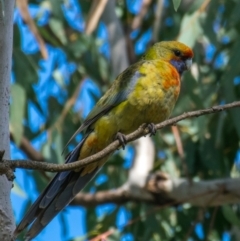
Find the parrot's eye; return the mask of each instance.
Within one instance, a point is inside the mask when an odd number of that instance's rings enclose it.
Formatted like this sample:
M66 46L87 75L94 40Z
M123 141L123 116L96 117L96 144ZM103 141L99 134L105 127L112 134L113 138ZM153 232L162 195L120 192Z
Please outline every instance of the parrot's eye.
M182 53L178 50L174 50L174 53L178 58L181 54Z

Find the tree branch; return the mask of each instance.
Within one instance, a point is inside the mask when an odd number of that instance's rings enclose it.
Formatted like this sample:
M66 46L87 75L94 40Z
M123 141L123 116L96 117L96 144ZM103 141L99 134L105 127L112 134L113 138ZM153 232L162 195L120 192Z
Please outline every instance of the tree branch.
M30 14L28 8L28 0L17 0L16 3L18 7L23 20L24 20L26 24L27 24L34 35L39 45L39 48L43 58L46 59L48 58L48 52L46 47L45 44L44 40L40 34L37 28L35 23Z
M135 196L131 191L120 188L108 191L100 191L94 194L86 193L79 193L72 202L71 205L94 206L109 203L122 204L131 201L148 203L157 205L161 207L177 205L175 204L189 203L194 206L206 207L227 204L239 203L240 199L240 191L239 186L240 178L236 178L232 179L230 178L207 181L190 182L186 179L180 178L174 178L164 173L158 172L151 175L144 189L146 191L152 196L152 200L143 196Z
M131 26L133 30L140 28L142 24L143 20L147 13L150 5L152 1L153 0L143 0L142 4L141 9L138 14L138 16L137 14L133 20L132 25L133 26Z
M92 33L96 28L100 18L103 12L108 1L109 0L93 0L91 6L86 23L85 32L87 35L91 35Z
M104 149L101 151L89 157L77 161L73 163L63 164L59 165L59 164L42 163L34 161L24 160L9 160L3 159L0 164L0 172L1 174L8 169L12 169L19 168L41 170L53 172L59 172L69 170L77 169L79 168L95 162L101 159L114 151L122 145L116 140ZM174 125L178 122L184 119L188 118L197 117L203 115L210 114L237 107L240 107L240 101L236 101L229 104L216 106L206 109L188 112L164 121L160 123L155 126L158 130L164 127ZM126 136L126 141L129 142L133 141L143 136L149 135L149 131L144 124L137 129L137 130L130 134Z
M42 154L35 149L32 145L30 141L24 136L23 135L18 146L27 156L27 157L35 161L40 162L47 162L47 161ZM50 177L45 173L47 172L41 171L41 174L46 180L50 181ZM10 133L10 138L14 143L14 139L12 133ZM1 161L1 157L0 155L0 159Z

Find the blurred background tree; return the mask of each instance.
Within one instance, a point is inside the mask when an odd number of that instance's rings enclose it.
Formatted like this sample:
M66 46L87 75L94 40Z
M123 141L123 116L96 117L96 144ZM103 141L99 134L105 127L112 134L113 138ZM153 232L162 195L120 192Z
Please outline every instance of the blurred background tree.
M100 96L104 93L116 76L130 64L138 60L149 45L157 41L168 40L179 40L193 48L195 55L192 70L184 75L180 97L172 116L188 111L200 109L239 100L240 96L240 40L240 2L236 0L116 0L66 0L62 1L52 0L18 0L14 15L14 38L11 89L12 95L10 113L11 151L12 159L22 158L48 162L64 163L64 158L61 153L64 146L86 116ZM160 130L154 138L143 138L114 154L92 182L84 190L89 196L80 195L72 204L59 214L35 240L74 241L86 240L159 241L205 240L218 241L240 240L240 217L239 194L233 194L235 198L222 202L217 199L226 191L222 185L222 193L216 193L209 202L201 202L202 196L198 196L198 205L192 205L189 197L180 203L170 199L158 198L159 203L148 201L149 194L140 189L146 184L149 171L154 174L160 171L167 173L173 178L186 178L201 183L202 180L214 180L228 177L235 178L239 177L240 153L239 147L240 133L240 110L235 108L225 112L182 121L174 127ZM12 203L17 223L51 178L51 173L17 169L15 182L12 191ZM127 197L99 202L92 194L103 193L105 198L113 189L133 191L138 201L127 202ZM82 136L78 135L70 146L69 151L78 143ZM216 201L227 205L216 206ZM17 240L23 240L23 235Z

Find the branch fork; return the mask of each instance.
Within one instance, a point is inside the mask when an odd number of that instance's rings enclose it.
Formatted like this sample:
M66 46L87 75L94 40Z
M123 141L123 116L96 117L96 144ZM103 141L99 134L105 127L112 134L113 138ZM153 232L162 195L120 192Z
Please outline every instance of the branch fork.
M4 159L3 161L3 155L4 157L5 150L0 150L0 175L4 175L4 173L9 181L13 181L15 178L15 176L13 172L14 172L14 168L13 168L8 164L10 163L6 163Z

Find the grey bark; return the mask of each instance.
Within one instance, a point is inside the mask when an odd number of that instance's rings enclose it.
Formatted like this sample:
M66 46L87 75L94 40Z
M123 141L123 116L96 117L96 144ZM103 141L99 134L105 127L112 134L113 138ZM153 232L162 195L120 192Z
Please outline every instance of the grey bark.
M10 79L11 63L12 53L13 31L13 13L15 1L13 0L4 0L0 2L0 68L0 150L5 150L4 158L10 158L10 154L9 121L9 111L10 89ZM0 241L7 241L12 240L12 234L15 226L14 221L10 198L10 193L12 185L12 182L8 181L5 175L1 175L0 178Z
M186 179L182 178L173 178L168 174L160 172L156 172L149 176L149 179L146 185L142 190L149 195L137 195L131 190L125 190L121 187L113 190L100 191L93 194L89 193L79 193L75 198L71 204L73 205L94 206L102 204L110 203L123 204L130 201L147 203L157 205L160 207L169 207L187 203L193 206L204 207L211 207L229 204L238 204L240 200L240 193L239 184L240 178L230 178L202 181L196 181L190 182Z

